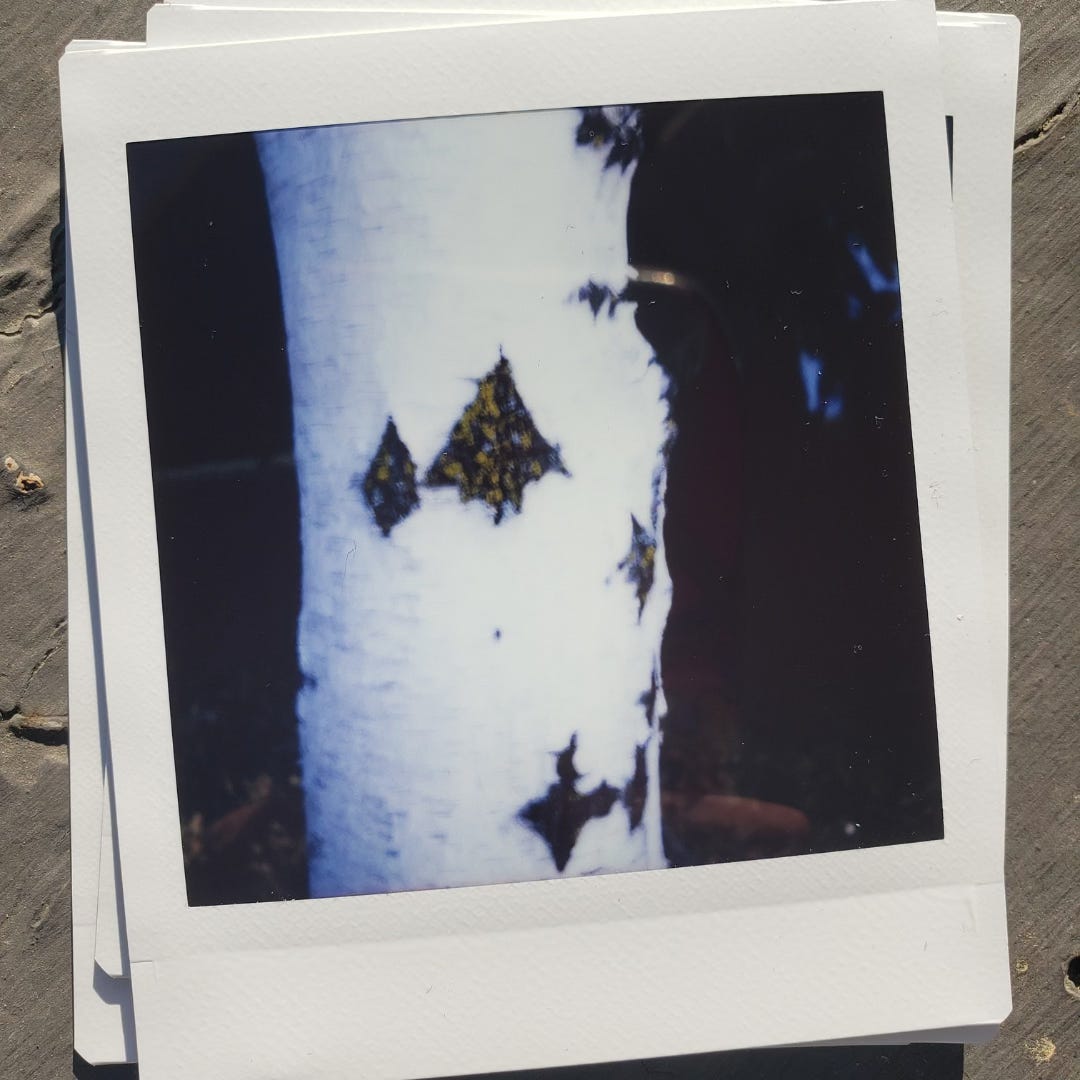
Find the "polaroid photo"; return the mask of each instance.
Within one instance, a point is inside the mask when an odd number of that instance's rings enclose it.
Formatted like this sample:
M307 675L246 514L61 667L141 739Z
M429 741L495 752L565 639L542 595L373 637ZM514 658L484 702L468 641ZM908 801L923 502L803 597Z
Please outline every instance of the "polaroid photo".
M1009 233L1012 141L1019 26L1012 17L939 13L945 98L949 118L952 178L967 357L980 357L979 363L969 363L969 388L977 455L980 512L988 597L994 598L989 625L995 635L995 660L988 668L1002 681L999 718L1004 734L1007 702L1007 539L1008 513ZM127 977L125 940L119 928L118 870L114 873L111 805L103 806L101 865L95 959L107 974ZM194 44L227 39L217 18L223 10L176 7L165 9L184 18L147 28L150 45ZM276 37L289 29L289 17L299 14L247 11L240 26L247 37ZM329 29L357 28L364 16L320 11L318 27ZM954 1032L956 1039L973 1043L989 1036L997 1027ZM108 1049L98 1061L133 1060L133 1047ZM76 1038L86 1060L94 1055L85 1039ZM965 135L957 148L951 138L958 124ZM92 1023L98 1034L110 1023L96 1019ZM87 1024L77 1023L77 1037ZM73 548L81 547L81 531Z
M599 990L625 946L661 956L655 977L674 990L676 973L700 979L711 1009L733 991L701 969L702 943L735 952L736 967L760 987L762 962L768 968L778 929L790 926L796 951L808 962L822 943L821 931L847 943L846 959L857 977L863 960L851 953L848 915L869 917L867 932L883 949L897 948L895 932L904 927L903 942L909 943L923 931L939 992L950 979L943 955L974 948L973 961L988 975L983 1000L965 1003L985 1019L1002 1005L1000 974L991 961L999 959L995 939L1001 927L996 883L1001 876L987 858L987 845L978 830L978 768L965 774L956 768L958 747L967 735L977 738L971 714L980 712L978 683L968 661L978 639L978 563L948 559L948 529L966 521L970 530L975 508L969 456L962 450L967 437L954 282L947 249L939 243L942 228L948 240L947 177L943 157L936 162L941 181L936 201L926 193L934 190L933 65L938 61L925 28L900 15L900 5L859 5L861 11L818 12L804 26L822 40L826 52L841 53L848 68L826 65L828 76L786 55L778 36L766 34L767 23L757 11L680 20L648 20L672 55L686 53L690 74L671 75L643 109L585 109L583 112L567 96L572 89L580 101L642 100L625 68L591 72L578 88L549 88L549 72L525 63L526 78L510 91L496 78L507 61L495 65L492 85L447 88L438 97L416 98L416 87L393 86L385 80L367 87L381 65L423 59L451 43L464 57L476 56L495 38L521 66L526 43L543 45L547 56L574 56L583 44L617 43L616 55L641 59L641 39L614 24L599 29L583 22L570 36L558 28L519 28L507 36L507 27L482 32L445 31L435 35L410 35L409 50L399 42L382 42L377 52L360 41L291 43L289 49L258 45L231 49L227 76L222 54L226 50L183 50L187 55L157 53L152 67L129 64L119 54L94 67L65 61L65 124L68 143L73 207L93 189L100 192L105 212L95 218L76 216L75 263L106 271L94 281L85 347L118 349L122 360L85 389L91 430L91 455L106 454L112 439L136 455L130 459L139 465L130 499L139 500L145 515L124 511L107 490L101 500L105 513L98 512L102 580L119 584L115 575L122 564L131 574L126 591L103 586L105 658L115 736L118 805L125 894L130 903L133 974L140 1009L140 1053L145 1031L156 1053L166 1058L169 999L197 985L217 994L229 983L269 987L306 978L312 987L323 986L321 1005L331 1010L347 985L372 1007L380 1000L409 1001L410 1022L437 1015L440 1039L421 1047L394 1045L392 1029L385 1039L364 1043L363 1056L392 1075L421 1075L424 1071L521 1066L792 1040L792 1031L766 1030L742 1018L719 1035L702 1022L701 1001L696 1006L696 1020L677 1023L675 1032L624 1031L625 1009L635 1007L628 989L616 989L597 1017L599 1027L554 1050L542 1037L527 1000L535 1000L534 992L561 986L561 974L551 969L555 954L579 977L568 996L580 1003ZM940 740L943 797L911 800L921 803L902 837L871 830L888 815L879 810L862 813L870 836L858 834L864 823L850 819L831 831L808 818L804 824L789 804L672 784L662 798L664 769L694 765L684 743L681 762L654 735L659 707L665 717L682 712L686 727L693 727L692 710L711 710L710 716L725 716L724 675L719 660L695 667L687 636L672 635L674 649L667 647L679 577L671 569L678 556L669 550L669 535L683 540L684 560L696 527L671 530L679 502L669 497L679 488L671 476L678 439L670 439L678 370L685 363L691 373L722 339L722 350L762 336L749 312L736 312L732 325L721 328L694 274L669 268L677 262L637 257L629 249L632 187L645 170L639 157L649 145L650 124L663 124L664 107L677 112L679 101L695 101L697 124L714 123L735 138L749 126L739 107L767 111L784 105L801 105L800 119L817 116L809 96L830 97L819 107L843 105L863 112L859 134L872 146L874 122L865 118L877 115L877 166L886 186L875 188L871 174L864 177L862 190L888 198L888 225L873 220L873 212L860 219L886 246L844 239L840 250L854 268L846 270L854 288L862 287L864 309L874 309L910 386L910 404L895 414L910 413L907 458L913 450L921 471L909 481L908 526L914 506L921 545L916 541L918 558L925 564L922 607L928 607L936 678L930 681ZM410 744L416 748L399 780L372 780L372 795L354 789L348 801L364 803L368 826L359 826L360 833L381 834L389 821L390 842L380 836L381 856L358 851L339 858L330 849L338 842L345 853L358 826L343 819L340 799L322 785L313 799L306 747L303 778L276 784L270 773L260 774L237 806L227 808L225 816L186 822L182 843L176 824L180 814L174 761L181 763L185 752L208 774L216 752L227 751L237 733L220 715L200 718L212 730L209 753L195 741L174 749L171 737L168 692L172 690L172 640L170 637L170 679L166 690L161 587L153 523L157 468L148 449L134 276L124 241L119 246L123 258L109 262L109 244L101 230L109 223L129 232L125 144L141 145L135 170L169 180L157 194L181 187L198 188L207 164L197 156L178 172L162 167L168 136L203 142L218 135L210 157L219 170L219 148L235 154L234 169L244 169L238 148L224 146L234 132L271 132L246 141L256 143L257 166L270 176L275 168L283 168L275 197L289 202L289 185L308 183L300 176L289 178L288 168L312 166L314 185L323 166L318 155L329 151L351 183L361 180L374 199L368 212L392 221L393 190L351 170L363 169L371 154L349 149L350 139L389 139L381 150L388 160L400 162L390 170L398 189L402 173L418 184L418 201L433 200L417 221L404 212L398 240L413 245L412 256L394 254L393 241L348 269L368 287L341 309L354 308L352 330L364 326L392 351L396 341L410 353L423 343L422 357L446 350L446 336L471 343L467 349L456 345L450 352L481 351L476 323L509 321L520 335L543 346L545 360L528 359L529 345L520 361L509 339L499 343L485 370L458 371L450 361L456 388L416 394L416 368L409 372L392 364L327 407L340 412L358 410L354 423L370 428L369 446L361 455L357 432L352 433L345 496L357 506L371 536L360 538L366 548L344 553L345 565L359 553L362 579L360 606L374 615L383 604L376 650L387 646L383 660L413 668L437 638L454 646L453 664L437 664L423 676L428 686L406 687L406 697L393 706L405 726L416 723L424 697L458 712L464 704L477 721L476 731L465 725L467 742L456 747L435 729ZM551 202L566 224L580 224L583 236L560 246L546 217L526 223L522 235L502 248L511 231L502 234L477 221L477 229L468 229L449 211L476 197L476 188L487 197L507 185L474 184L452 176L443 184L424 178L425 149L435 149L453 173L455 155L469 154L474 162L493 152L481 128L497 122L509 133L492 156L497 176L528 174L528 155L513 144L537 141L553 153L558 143L552 109L572 110L560 119L573 145L564 176L555 172L553 192L546 185L520 186L518 207ZM777 398L803 426L816 425L814 432L823 441L869 389L859 385L860 373L827 369L820 336L829 332L828 321L805 313L814 306L798 300L798 288L788 290L789 299L772 297L778 320L786 316L809 332L806 347L798 347L788 393ZM285 838L278 850L281 862L240 868L247 881L227 881L221 873L204 873L216 845L227 844L238 830L267 827L272 838L283 839L291 789L302 788L302 811L308 816L303 857L308 863L308 892L324 898L277 905L243 903L271 897L252 895L251 886L286 896L297 850ZM165 68L170 86L213 82L219 94L186 99L196 107L184 116L176 105L135 111L117 107L108 123L108 139L91 138L80 112L94 99L122 101L133 85L157 84L156 67ZM628 731L603 730L593 739L584 738L587 727L564 732L536 705L542 687L550 703L582 713L571 697L583 690L590 713L607 695L618 701L634 669L646 671L642 686L634 688L637 724ZM347 685L354 676L334 663L334 645L324 636L320 645L319 617L308 630L313 676L301 675L291 691L313 702L311 716L319 714L318 689L349 701L350 694L370 697L380 707L374 666L358 677L371 681L371 687ZM421 598L434 614L418 620L420 641L409 630L394 640L393 625L401 621L390 565L374 576L371 571L411 526L413 569L428 575ZM280 271L284 249L303 259L311 229L300 218L283 211L294 226L274 227L271 255L287 310L289 289L298 289L291 310L315 325L314 313L343 302L343 295L307 296L305 283ZM335 100L275 100L271 112L266 95L257 103L240 89L269 66L289 64L292 74L330 70ZM219 425L198 414L216 401L236 402L235 373L215 371L203 385L201 400L193 393L178 401L178 415L188 418L150 431L150 445L183 448L185 422L218 438ZM298 399L312 400L287 373L292 409L281 409L263 387L251 382L253 393L270 406L257 440L243 439L248 467L269 468L270 487L280 481L280 456L293 457L294 490L300 461L291 445L282 450L275 442L273 413L289 427ZM226 468L216 482L204 445L192 461L169 459L167 469L181 485L203 489L199 508L222 536L237 527L229 523L222 488L233 482ZM795 1040L896 1030L897 1023L869 1016L861 994L846 1011L812 1009L795 1022ZM900 64L860 66L850 46L843 48L839 21L865 41L897 37L930 75L917 89L900 77ZM715 70L715 54L731 52L731 46L711 47L709 57L694 46L696 33L735 24L766 66L733 58L723 78ZM521 798L509 820L494 830L477 808L476 792L515 788L523 775L534 780L532 797ZM910 986L882 1004L894 1020L919 1016L939 1020L948 997L923 984L916 995ZM619 546L623 549L607 579L590 597L583 566L598 565L594 550L617 539L610 503L632 508ZM477 659L509 672L529 672L527 660L538 659L540 666L527 677L533 684L527 694L513 684L520 675L503 675L494 702L482 695L457 699L463 688L476 683ZM444 1046L440 1041L451 1019L485 1029L494 1019L514 1018L502 1046L468 1043L459 1030ZM497 487L483 478L493 474L462 456L462 440L488 439L491 453L512 451L496 472ZM937 921L953 905L969 912L981 907L980 924L965 942L953 941ZM284 128L324 128L349 122L350 128L311 132L302 141L328 143L303 166L305 153L290 155ZM218 1022L211 1030L208 1045L183 1049L189 1063L203 1053L240 1053ZM543 594L515 612L513 603L503 606L510 593L505 581L536 580ZM440 956L456 963L454 974L426 983L439 992L434 1002L413 1001L415 989L439 968ZM443 295L449 265L473 282L462 296L474 297L450 306ZM509 532L526 540L504 566L490 554L491 539ZM318 603L328 601L332 608L336 589L344 595L356 586L345 573L337 584L333 578L310 594L318 617ZM764 271L747 233L732 234L733 243L752 275ZM679 230L671 223L636 240L657 256ZM428 530L415 528L425 508L442 518L424 568L422 547ZM282 547L287 506L264 521L263 539ZM387 315L417 302L431 322L414 329ZM332 1068L333 1055L343 1052L340 1034L314 1051L313 1069ZM369 125L357 131L353 122L421 116L439 101L439 113L455 118ZM418 825L412 801L432 807L431 817L453 826L453 834ZM281 552L252 549L266 572L263 582L277 581ZM327 542L333 551L335 524L316 515L309 522L327 525L327 535L312 534L304 550L317 552ZM610 360L635 356L643 366L628 387L620 384L619 369ZM598 338L608 363L581 373L579 360ZM364 109L357 109L353 84L360 78L346 61L356 54L369 74L364 77ZM732 475L715 463L708 474L731 506ZM146 257L155 253L135 240L139 303L143 303ZM713 617L717 639L723 644L723 628L715 626L716 603L710 598L690 611L694 618ZM268 1053L274 1052L275 1018L264 1012L252 1022L269 1038ZM503 612L507 626L493 625L480 640L478 613ZM499 715L525 723L507 748L506 731L496 731ZM605 666L612 677L607 691L579 673ZM372 810L399 797L406 816L399 822L386 805L383 823ZM361 754L368 774L380 748L377 731ZM124 675L109 657L136 659L140 676ZM305 996L304 1015L322 1017L313 1031L326 1031L327 1017ZM328 745L329 783L339 762L349 768L347 757ZM574 477L588 477L592 487L566 501ZM533 537L522 530L532 502L540 536ZM526 297L550 304L551 319L537 317ZM834 1006L852 987L821 987ZM899 276L905 280L902 324L896 324ZM712 534L714 560L724 552L723 527ZM800 127L789 114L773 114L784 132ZM377 423L373 414L392 393L395 413L387 412ZM589 448L584 456L576 457L576 469L565 458L570 446ZM508 124L538 125L528 137L514 135ZM333 445L314 447L334 471ZM699 417L697 423L699 455L710 440ZM314 439L324 425L318 418L301 424ZM558 388L577 380L577 396L569 402ZM568 629L579 623L587 631L567 647ZM773 444L758 431L757 453L774 451ZM247 329L253 333L266 333L258 324L274 320L249 317ZM779 569L791 579L798 572L775 561L770 567L774 578ZM310 1044L285 1048L287 1058L313 1050ZM492 747L501 755L495 769L483 768ZM290 354L298 354L302 339L290 328ZM694 431L693 413L681 413L683 432ZM100 293L104 280L118 290L110 302ZM162 399L160 386L155 390L147 380L145 400ZM389 1027L405 1022L378 1011L378 1020ZM830 146L824 164L833 164L844 148ZM654 317L651 328L641 329L634 313ZM387 273L375 273L361 264L373 257ZM759 791L768 789L767 762L760 769ZM845 296L849 321L864 317ZM765 705L776 688L754 687ZM433 777L444 776L443 794L428 786ZM719 865L708 846L727 845ZM438 418L439 406L455 405L454 416ZM505 642L517 653L504 660L497 652ZM792 240L787 255L798 265L798 241ZM449 610L445 597L476 611ZM728 378L745 379L732 358ZM898 269L889 265L890 244L896 244ZM139 180L131 178L132 206L139 197ZM322 832L312 832L311 819L323 814ZM600 418L605 438L598 440L591 422ZM245 459L236 456L219 459L233 469ZM758 575L771 558L758 549ZM552 545L561 545L562 563L550 558ZM482 970L495 980L482 988L477 978ZM869 83L882 88L877 93L850 88ZM728 394L722 386L711 389L720 404ZM258 377L281 380L269 365ZM506 991L516 986L524 995L510 1001ZM147 710L130 720L137 699ZM113 681L125 710L116 712ZM497 118L489 115L497 107L514 114ZM861 98L878 97L877 113ZM794 761L805 746L785 749ZM347 227L364 229L372 224L353 220ZM587 405L604 402L599 418ZM618 393L610 400L603 388L609 383ZM379 579L391 587L378 599ZM584 271L567 287L569 271ZM810 596L821 598L819 583L813 583ZM143 223L149 216L135 208L134 217ZM921 125L926 145L912 135ZM512 641L518 628L526 631L522 641ZM162 502L157 503L159 531L162 528ZM516 759L532 757L522 772ZM488 568L494 570L496 581L484 581ZM605 649L598 650L593 636L600 634ZM324 810L310 808L324 795ZM904 1024L914 1031L934 1024ZM912 763L927 757L910 750ZM616 97L600 92L625 87ZM798 545L786 557L799 561ZM433 194L424 194L423 183L433 184ZM519 113L532 105L547 111ZM282 309L280 335L289 316ZM828 632L828 618L814 632ZM181 637L180 654L192 645ZM538 746L530 750L524 740L534 738ZM744 767L728 755L728 767ZM327 1000L328 975L335 989ZM390 201L380 208L375 193ZM630 613L620 626L617 612ZM558 999L558 1009L568 1004L565 995ZM966 613L968 628L955 615ZM624 448L625 455L612 454L613 447ZM789 659L795 672L807 670ZM757 514L780 508L756 507ZM213 897L199 888L219 889ZM318 362L309 374L319 379ZM424 853L439 850L434 862ZM886 160L881 150L888 132ZM152 200L152 184L142 190ZM158 121L152 127L146 121L153 114ZM782 235L782 223L769 224ZM776 605L776 596L759 601ZM444 557L456 545L458 555ZM622 755L630 764L614 764Z
M381 13L376 14L337 11L279 12L170 5L159 5L148 13L148 43L156 45L193 44L224 40L246 33L248 39L275 37L302 27L308 33L324 33L363 26L365 19L376 28L383 26L382 19L395 18L401 27L441 25L443 18L470 17L467 13L428 15L414 13L392 16ZM996 368L985 360L968 374L973 388L986 387L986 396L994 395L997 406L989 404L982 412L983 428L994 427L997 421L993 411L1007 406L1007 399L998 399L1002 381L988 374ZM986 477L992 477L999 490L1007 473L1007 461L993 460L983 453L979 459ZM962 15L957 16L939 15L939 22L944 26L953 17L955 27L971 27L995 16ZM974 82L954 74L949 98L960 99L960 85L970 86ZM971 230L972 234L982 238L1002 237L1004 230L999 226L994 229ZM988 148L982 155L993 154L997 141L992 134L980 139L980 146ZM958 72L963 66L958 62L949 64L950 49L945 48L945 67L947 80L950 71ZM999 505L996 520L998 547L1006 525ZM1000 596L1004 591L1006 577L998 565L995 589ZM974 327L1000 323L1000 307L994 307L995 314L988 324L981 320L972 320ZM965 175L980 181L991 171L973 168ZM1004 354L1007 363L1008 333L999 339L998 356ZM997 426L999 447L1009 437L1006 423L1004 428ZM993 92L997 85L985 87L986 78L973 81L985 91ZM984 223L1007 219L988 212L984 216ZM969 355L988 356L986 348L969 349ZM1000 613L996 624L1000 641L1005 623ZM984 447L992 437L987 430L978 442ZM112 941L112 934L99 935L99 940ZM971 280L971 274L963 274L964 286ZM975 199L977 205L990 206L985 200ZM1001 259L990 260L990 265L1001 265ZM231 22L222 21L222 16L230 16ZM1004 679L1005 668L1002 664L1000 677ZM948 39L948 30L943 30L944 39ZM987 523L985 531L996 523ZM985 42L979 46L982 52L985 48ZM981 132L976 123L975 132ZM992 502L996 497L987 495Z
M567 0L487 0L475 5L463 5L461 0L409 0L400 4L384 0L296 0L214 0L198 4L176 3L165 0L164 4L154 5L204 10L252 11L258 13L277 11L315 10L384 14L435 15L468 13L473 15L496 16L503 20L506 16L551 17L564 20L579 13L586 17L637 15L658 15L715 10L718 6L709 0L591 0L578 6Z
M146 36L148 44L166 46L244 42L248 40L321 36L339 33L431 28L499 21L532 20L548 17L541 15L522 15L516 11L493 15L468 12L440 12L317 10L193 7L156 4L147 11ZM561 13L553 17L572 17Z
M118 874L111 860L106 868L101 866L103 846L111 852L116 839L111 808L107 805L108 733L98 638L97 594L81 400L76 299L69 249L65 269L65 346L67 477L68 624L69 646L69 762L71 822L73 1052L89 1065L118 1064L135 1061L134 1019L129 981L118 972L99 966L96 960L101 941L99 881L109 878L111 898L105 907L106 949L122 947L123 935L109 928L117 924ZM65 46L67 52L141 48L141 43L76 40Z
M174 46L318 36L365 31L416 29L510 21L607 16L620 17L676 11L699 11L718 10L728 6L759 6L744 2L731 3L724 0L686 0L666 3L645 3L633 0L602 0L578 5L548 0L524 5L517 0L499 0L474 8L466 8L457 3L430 5L422 4L388 7L379 0L358 0L329 7L321 0L309 5L289 2L278 6L230 6L214 4L157 3L146 12L146 41L150 45ZM760 0L760 6L816 2L821 0Z
M101 843L113 844L112 818L103 812L104 775L107 741L103 679L97 645L96 584L93 580L93 529L90 521L78 353L77 315L69 259L66 280L65 310L68 468L67 479L69 681L69 757L71 820L73 1051L91 1065L135 1061L134 1021L129 981L113 978L94 963L97 944L99 861Z
M997 827L1004 862L1005 792L1009 654L1009 482L1012 151L1019 56L1020 22L1012 16L940 13L939 22L943 59L944 91L948 109L954 218L959 266L963 267L963 323L974 442L990 654L985 672L994 685L993 725L996 731Z

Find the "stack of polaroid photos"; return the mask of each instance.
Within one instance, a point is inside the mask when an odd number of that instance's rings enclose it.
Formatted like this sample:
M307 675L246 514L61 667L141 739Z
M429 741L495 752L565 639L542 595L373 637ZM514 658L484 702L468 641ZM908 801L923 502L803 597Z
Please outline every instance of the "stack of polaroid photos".
M88 1063L138 1062L143 1080L439 1077L785 1044L986 1040L1011 1008L1003 883L1007 661L1007 532L1011 157L1020 28L1012 17L938 14L926 0L712 0L489 0L479 12L432 0L408 8L340 0L335 11L287 0L288 7L154 6L143 43L73 41L61 63L68 233L69 520L75 1052Z

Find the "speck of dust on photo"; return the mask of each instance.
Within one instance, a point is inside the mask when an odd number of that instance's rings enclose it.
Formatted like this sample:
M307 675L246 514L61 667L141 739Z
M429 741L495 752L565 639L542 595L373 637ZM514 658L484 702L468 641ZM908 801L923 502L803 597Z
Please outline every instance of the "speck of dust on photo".
M786 856L939 839L943 833L938 745L883 98L862 93L697 101L371 123L130 144L128 164L181 835L190 905L205 905L489 884Z

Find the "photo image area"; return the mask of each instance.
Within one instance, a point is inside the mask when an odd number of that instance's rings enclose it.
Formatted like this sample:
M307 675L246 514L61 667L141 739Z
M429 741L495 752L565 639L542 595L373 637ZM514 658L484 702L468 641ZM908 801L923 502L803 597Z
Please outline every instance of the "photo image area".
M404 121L130 143L128 163L176 769L189 903L199 905L433 888L695 865L940 839L942 816L934 696L882 95L865 93L697 101Z

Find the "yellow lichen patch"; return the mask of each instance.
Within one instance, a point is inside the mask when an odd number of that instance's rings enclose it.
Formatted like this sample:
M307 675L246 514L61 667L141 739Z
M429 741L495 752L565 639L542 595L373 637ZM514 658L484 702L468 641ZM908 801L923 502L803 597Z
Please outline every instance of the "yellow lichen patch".
M1038 1064L1043 1064L1050 1061L1056 1053L1056 1047L1053 1041L1046 1036L1041 1036L1035 1039L1027 1041L1025 1045L1031 1059Z
M646 545L642 553L642 566L650 575L653 571L655 560L656 547L654 542Z
M626 556L619 564L619 569L625 571L628 580L635 588L635 593L639 607L639 619L654 581L656 550L656 540L637 520L635 516L631 515L631 542L630 549Z
M522 511L524 487L552 470L566 473L557 448L543 438L518 393L507 357L500 355L499 362L491 372L478 381L476 396L464 409L442 449L426 473L425 483L431 486L457 486L462 502L479 501L491 509L498 524L508 507L517 512Z
M1022 959L1015 961L1014 968L1016 975L1023 975L1027 973L1029 969L1029 965L1027 961Z
M388 418L380 444L365 476L354 477L352 486L360 491L384 536L388 536L393 528L420 504L415 477L416 470L407 447L401 439L392 418Z
M4 466L7 472L15 472L18 468L18 463L12 456L7 456L4 460Z

